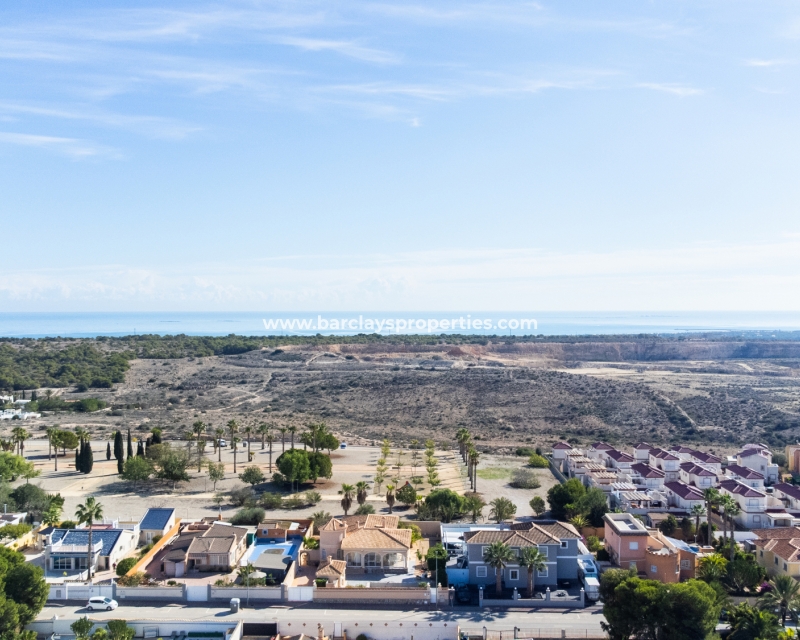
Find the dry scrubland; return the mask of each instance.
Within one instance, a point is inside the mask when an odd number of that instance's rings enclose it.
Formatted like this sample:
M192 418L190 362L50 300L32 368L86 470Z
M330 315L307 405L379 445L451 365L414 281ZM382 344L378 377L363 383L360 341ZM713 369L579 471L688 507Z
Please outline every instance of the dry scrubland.
M180 437L196 419L218 428L233 417L243 423L265 421L277 426L302 425L321 419L350 443L372 444L385 437L395 442L432 438L441 446L451 446L455 430L466 426L476 437L478 447L487 451L510 452L518 446L547 445L558 437L584 443L600 438L624 445L644 439L655 443L692 442L727 449L758 438L777 447L800 436L800 359L772 358L653 360L676 354L658 351L628 354L621 344L499 344L484 346L419 345L412 347L385 344L329 346L322 348L294 347L258 350L238 355L164 360L134 359L123 383L79 394L69 389L53 390L69 399L91 396L106 400L113 408L96 414L55 414L25 425L35 433L47 425L82 426L101 439L118 427L142 434L157 425L170 437ZM730 355L738 352L711 344L683 355ZM14 425L5 421L0 429L7 434ZM615 358L642 358L636 362L611 360ZM581 355L604 359L580 360Z

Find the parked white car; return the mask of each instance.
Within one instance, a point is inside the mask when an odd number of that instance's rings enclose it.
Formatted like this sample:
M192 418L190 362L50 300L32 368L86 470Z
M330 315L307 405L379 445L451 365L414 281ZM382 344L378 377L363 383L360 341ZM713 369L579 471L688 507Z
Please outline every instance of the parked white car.
M110 611L115 609L119 606L117 601L106 597L98 597L100 596L90 598L86 607L89 611L100 610L105 610Z

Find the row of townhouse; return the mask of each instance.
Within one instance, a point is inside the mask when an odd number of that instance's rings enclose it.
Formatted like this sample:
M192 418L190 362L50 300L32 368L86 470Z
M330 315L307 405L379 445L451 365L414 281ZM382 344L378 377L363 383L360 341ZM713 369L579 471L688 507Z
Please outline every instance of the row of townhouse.
M784 491L780 490L778 466L772 462L772 454L764 444L746 444L737 455L725 458L684 446L665 449L644 443L637 444L631 453L623 452L604 442L593 443L585 450L573 448L569 443L559 442L553 448L552 459L567 476L578 478L587 486L600 488L606 493L612 506L639 513L652 509L688 513L697 505L705 506L704 490L713 488L734 499L741 510L735 519L742 528L770 528L791 525L797 518L800 523L800 500L794 502L791 485Z

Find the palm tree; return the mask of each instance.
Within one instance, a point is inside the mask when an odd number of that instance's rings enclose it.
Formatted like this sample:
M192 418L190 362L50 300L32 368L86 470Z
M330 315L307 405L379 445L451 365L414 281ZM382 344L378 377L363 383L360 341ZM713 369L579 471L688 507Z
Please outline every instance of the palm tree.
M24 457L24 441L29 438L29 433L22 427L15 427L12 431L12 436L17 446L19 455Z
M251 445L251 438L253 431L253 426L249 424L243 429L247 439L248 462L250 461Z
M713 532L711 514L713 505L718 504L721 496L716 488L706 488L703 493L706 507L707 523L707 544L711 546L713 539Z
M86 498L84 503L78 505L75 514L80 524L88 524L88 534L87 567L89 582L90 586L92 583L92 553L93 531L93 521L102 519L103 515L102 505L96 502L95 498L90 496Z
M257 432L261 437L261 447L262 451L265 449L266 435L271 432L271 427L265 422L260 422L257 428Z
M225 433L224 429L220 427L215 429L214 434L215 432L215 447L218 448L218 462L221 462L221 451L222 447L218 444Z
M726 494L721 496L720 497L718 504L721 511L720 515L722 520L723 530L723 547L727 542L727 529L729 509L736 503L732 497Z
M370 487L368 482L364 481L360 481L355 484L357 493L356 496L359 505L363 505L366 501L368 496L368 492Z
M587 518L582 514L578 514L569 520L569 523L573 525L576 529L581 530L589 525Z
M352 505L355 488L353 485L343 484L341 489L338 493L343 496L341 500L341 505L344 511L346 517Z
M232 436L231 443L232 448L233 446L233 469L235 475L237 471L237 463L238 443L242 440L237 436Z
M779 622L776 616L770 612L751 607L745 603L738 606L729 611L729 618L733 631L729 637L733 640L748 640L752 639L765 640L775 640L779 635L780 629Z
M519 566L527 568L528 578L528 597L533 598L534 582L534 571L543 571L546 567L546 558L537 546L521 547L519 554Z
M395 503L395 495L394 491L395 487L392 485L387 485L386 500L387 504L389 508L389 514L393 514L393 507Z
M287 427L281 427L277 430L281 433L282 453L285 452L285 435L287 431Z
M478 518L482 516L482 511L486 504L484 500L478 494L471 494L465 497L464 508L471 515L473 523L477 523Z
M705 509L702 505L698 504L694 504L691 509L690 513L695 519L695 533L694 531L695 543L696 543L700 528L700 518L706 513Z
M503 572L506 566L517 558L516 557L510 546L502 541L496 541L488 546L484 551L483 556L483 562L496 570L496 597L500 597L502 593L502 588Z
M477 491L477 467L480 459L480 455L478 451L474 449L472 449L469 454L469 461L471 470L472 486L473 492Z
M332 519L332 515L325 511L319 511L312 514L311 519L313 523L315 528L318 530L326 524Z
M269 446L269 471L272 472L272 467L273 445L274 437L270 429L265 437L268 442Z
M722 555L715 553L705 557L700 560L697 573L698 577L707 582L719 582L726 575L728 562Z
M225 424L228 428L230 436L230 446L232 447L234 455L234 473L236 473L236 456L237 452L236 441L236 435L239 431L239 427L237 423L233 418Z
M470 437L468 430L465 428L460 428L456 433L456 440L459 446L459 452L463 460L466 464L466 443Z
M295 434L297 430L297 426L291 426L286 429L290 432L291 436L291 448L294 449L295 439Z
M207 425L201 421L196 421L192 427L192 433L197 445L198 453L198 473L202 472L203 452L205 445L205 438L203 435L207 427Z
M786 627L786 619L787 613L800 609L800 583L788 575L777 575L770 580L771 590L761 595L757 603L759 608L770 610L779 609L782 626Z
M58 430L54 427L48 427L46 430L46 434L48 441L48 460L51 460L52 450L53 436ZM57 450L56 453L57 455Z
M731 541L729 553L730 553L729 560L733 561L735 555L736 545L734 534L735 530L735 518L740 515L741 509L736 501L734 501L730 508L726 510L726 515L729 519L731 536Z
M509 519L513 519L516 512L516 506L510 499L503 497L499 497L490 502L491 509L490 512L489 517L495 520L496 524Z

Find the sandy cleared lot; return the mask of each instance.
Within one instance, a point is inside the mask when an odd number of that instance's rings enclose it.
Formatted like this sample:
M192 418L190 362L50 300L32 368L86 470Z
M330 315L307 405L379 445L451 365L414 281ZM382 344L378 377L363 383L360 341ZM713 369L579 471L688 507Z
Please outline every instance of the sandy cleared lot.
M218 514L217 508L212 499L215 493L205 470L198 474L196 466L189 470L192 481L178 484L173 493L171 482L156 480L141 484L134 489L133 485L120 479L116 471L116 460L106 461L106 441L92 441L94 467L91 474L83 475L74 471L74 451L58 460L59 471L54 471L54 461L47 459L47 442L42 440L28 440L25 449L25 456L42 470L42 476L31 481L51 492L59 492L65 498L64 519L72 518L77 505L91 494L101 503L106 517L137 521L149 507L175 507L179 518L194 519ZM292 510L273 510L266 512L269 517L306 517L317 510L325 510L334 515L343 515L338 493L343 483L352 484L362 480L370 481L374 478L375 466L380 455L379 447L350 447L332 453L333 471L332 479L304 485L301 491L314 490L322 494L322 501L314 507ZM437 453L441 486L463 493L465 487L458 453L443 451ZM243 484L233 472L233 451L228 448L222 450L222 460L226 465L226 478L217 484L217 492L226 492ZM260 442L253 441L251 448L255 456L252 464L260 466L266 477L270 477L268 449L261 450ZM411 457L406 451L399 474L402 484L412 476ZM380 495L370 495L369 500L377 512L388 511L384 497L386 482ZM240 447L237 468L238 474L247 466L246 455ZM230 517L237 509L227 504L222 505L222 517ZM397 515L413 515L413 509L395 505ZM398 472L392 466L396 459L396 450L388 460L390 477ZM280 491L271 482L257 487L259 491ZM273 464L282 450L279 442L273 449ZM425 469L421 462L415 473L425 476ZM219 457L210 451L205 457L216 461ZM173 446L186 446L177 441Z
M528 504L534 496L540 496L546 500L547 491L558 482L549 469L536 469L535 472L541 483L541 487L533 490L516 488L509 485L513 471L527 465L527 458L516 456L500 456L484 454L481 459L478 469L477 491L482 494L487 504L492 500L499 497L505 497L511 500L517 507L516 517L532 516L533 512ZM490 507L484 509L484 515L488 518Z

